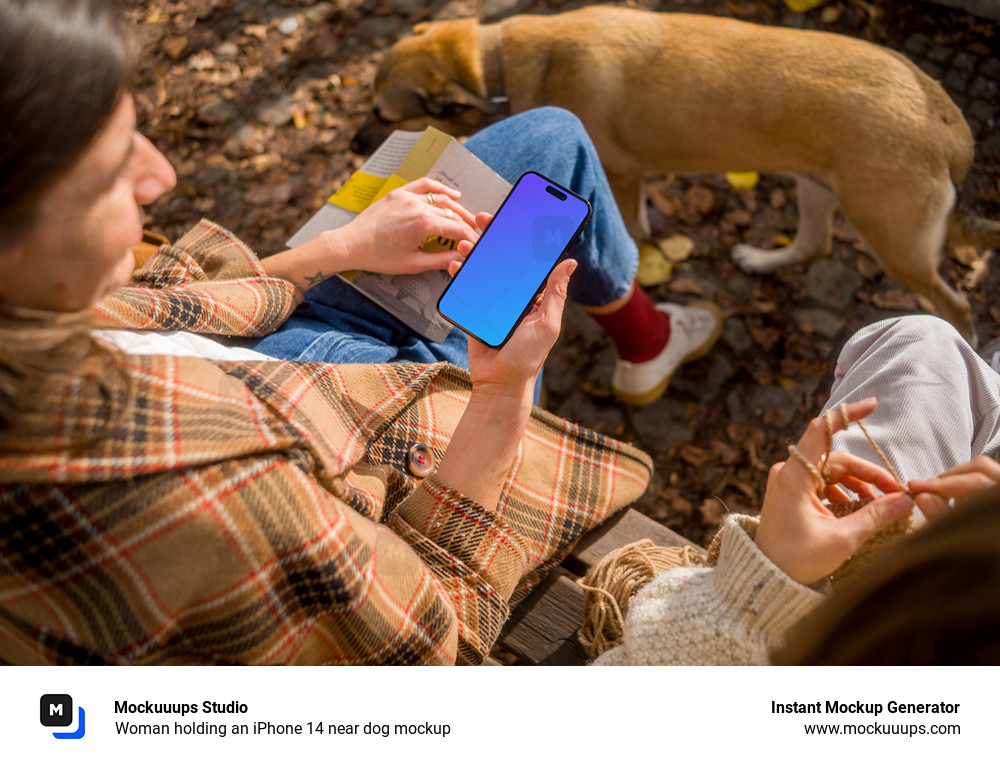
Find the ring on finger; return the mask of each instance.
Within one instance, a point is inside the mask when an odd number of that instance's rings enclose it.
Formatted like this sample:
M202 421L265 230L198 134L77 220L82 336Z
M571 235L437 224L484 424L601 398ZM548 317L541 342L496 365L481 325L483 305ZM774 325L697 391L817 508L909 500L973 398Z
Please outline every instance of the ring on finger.
M450 220L455 218L454 213L450 208L445 208L444 210L444 214L446 218Z
M428 202L432 206L436 206L436 195L431 192L427 192L425 196Z

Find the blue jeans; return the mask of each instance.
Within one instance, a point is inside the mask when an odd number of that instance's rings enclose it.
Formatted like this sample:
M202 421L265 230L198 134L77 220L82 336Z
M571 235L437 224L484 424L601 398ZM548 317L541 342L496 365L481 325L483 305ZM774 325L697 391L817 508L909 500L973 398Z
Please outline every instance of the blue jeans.
M571 189L590 201L594 211L590 222L571 252L579 264L569 286L569 298L586 306L604 306L623 296L631 285L638 263L637 247L627 231L590 138L579 120L567 110L546 107L513 116L485 129L466 141L465 146L512 184L526 170L534 170ZM429 341L338 278L329 279L309 290L292 316L274 333L252 344L257 351L283 359L340 363L371 363L397 361L430 362L447 361L468 369L467 336L455 328L441 344Z

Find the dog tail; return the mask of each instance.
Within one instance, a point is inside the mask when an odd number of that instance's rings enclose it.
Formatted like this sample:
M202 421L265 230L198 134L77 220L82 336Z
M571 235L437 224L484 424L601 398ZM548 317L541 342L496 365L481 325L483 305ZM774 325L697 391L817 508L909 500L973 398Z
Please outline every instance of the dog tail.
M980 248L995 248L1000 247L1000 222L975 215L957 204L950 215L948 227L948 239L955 244L971 245Z

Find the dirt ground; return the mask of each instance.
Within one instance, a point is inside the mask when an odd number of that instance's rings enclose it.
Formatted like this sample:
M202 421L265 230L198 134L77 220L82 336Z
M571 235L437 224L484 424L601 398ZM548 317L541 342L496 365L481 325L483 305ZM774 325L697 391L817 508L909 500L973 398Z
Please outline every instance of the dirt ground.
M693 256L677 264L669 281L646 289L656 300L714 299L727 313L723 338L711 354L683 369L661 400L643 409L618 405L609 394L613 351L596 326L578 310L568 313L563 335L545 370L550 410L641 446L656 458L656 476L638 508L694 540L704 541L726 510L757 510L770 464L785 457L787 440L796 438L825 400L838 350L852 332L875 319L921 310L914 297L891 282L842 220L838 220L832 257L755 278L736 270L727 254L738 241L764 245L794 234L796 219L794 186L781 177L764 177L753 190L736 191L720 176L649 179L653 241L680 234L694 242ZM558 0L438 0L426 4L412 0L132 0L126 4L141 33L143 56L136 90L141 126L176 165L180 181L176 191L148 209L148 225L174 239L203 215L235 231L263 256L281 250L285 241L362 162L347 146L370 105L368 86L383 50L418 21L473 15L493 20L515 12L552 13L585 4ZM996 25L929 3L880 0L831 0L805 13L793 12L781 0L637 1L618 4L649 9L706 13L752 21L845 33L901 50L941 77L969 119L977 138L977 164L962 199L976 213L1000 219L1000 135L996 123ZM988 253L964 251L944 260L943 274L969 293L980 338L990 339L1000 323L1000 276Z

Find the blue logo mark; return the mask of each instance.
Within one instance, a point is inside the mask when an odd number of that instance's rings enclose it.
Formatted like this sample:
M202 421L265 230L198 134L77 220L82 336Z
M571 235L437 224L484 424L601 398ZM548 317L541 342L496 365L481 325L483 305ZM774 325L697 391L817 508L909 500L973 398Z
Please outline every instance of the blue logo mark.
M40 723L47 727L64 727L72 724L73 701L71 695L59 694L47 694L40 697ZM58 739L81 739L85 734L85 710L79 706L78 711L77 729L72 732L53 732L53 736Z

